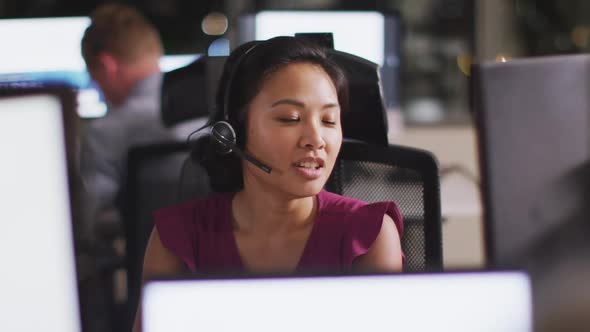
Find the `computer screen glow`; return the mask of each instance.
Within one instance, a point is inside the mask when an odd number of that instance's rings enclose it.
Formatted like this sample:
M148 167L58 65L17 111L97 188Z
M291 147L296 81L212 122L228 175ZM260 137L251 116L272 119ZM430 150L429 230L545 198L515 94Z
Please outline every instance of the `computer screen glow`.
M2 43L2 50L0 54L0 83L24 82L24 84L42 84L65 83L79 89L78 104L78 113L83 118L96 118L104 116L107 111L107 107L100 92L87 73L85 63L81 54L81 40L85 30L90 23L90 17L57 17L51 18L0 19L0 39ZM170 71L188 64L198 58L198 54L179 55L173 54L163 56L160 61L161 71Z
M55 18L0 19L0 39L2 43L2 52L0 52L0 73L17 73L53 71L57 70L64 71L68 70L73 71L83 70L85 66L80 49L80 44L84 31L90 23L89 17L61 17Z
M374 276L329 277L235 280L213 280L157 281L148 284L143 293L143 327L145 332L232 331L332 331L353 332L362 331L484 331L532 331L531 291L529 278L524 273L474 273Z
M0 149L4 157L0 166L0 200L3 204L0 210L0 260L3 266L0 280L0 331L51 331L80 332L80 325L71 218L61 104L57 98L49 95L41 95L33 97L22 97L0 98Z
M255 15L255 39L262 40L283 35L293 35L297 33L332 32L334 37L334 45L335 49L359 56L376 63L382 66L384 57L384 15L378 12L354 12L306 11L261 11Z

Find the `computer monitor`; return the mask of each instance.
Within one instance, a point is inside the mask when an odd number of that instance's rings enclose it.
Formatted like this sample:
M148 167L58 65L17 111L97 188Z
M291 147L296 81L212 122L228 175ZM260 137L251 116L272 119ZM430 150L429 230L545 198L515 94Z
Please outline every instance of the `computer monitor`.
M0 278L0 331L53 331L76 332L81 330L72 227L72 206L70 198L67 156L72 152L66 139L74 114L74 92L55 89L29 91L22 89L8 91L0 88L0 149L2 156L0 167L0 218L2 225L0 236L0 260L3 266Z
M78 90L78 113L83 118L96 118L104 116L107 110L104 98L98 87L89 77L81 51L81 40L85 30L90 23L90 18L83 16L71 17L0 19L0 39L2 43L2 52L0 52L0 86L43 86L68 84ZM199 54L169 54L162 57L160 61L160 66L164 73L184 66L198 58Z
M53 18L0 19L0 40L2 40L2 52L0 52L0 73L18 73L62 71L79 71L85 68L80 49L80 42L85 29L91 21L88 17L56 17Z
M254 278L250 279L152 281L145 286L143 294L143 331L148 332L221 331L341 331L454 331L532 331L531 291L528 276L520 272L465 272L456 273L323 277Z
M512 266L526 261L533 246L576 214L577 209L586 205L587 196L582 194L588 183L577 173L590 159L590 79L590 55L562 55L510 60L506 62L485 62L474 66L472 72L473 90L472 94L477 128L484 211L485 244L487 260L490 265L503 266ZM551 254L548 247L545 254Z
M242 16L239 21L239 29L238 40L240 44L252 40L265 40L276 36L287 35L293 36L297 33L333 33L334 49L356 55L378 64L381 68L381 77L383 84L383 93L386 107L390 110L399 106L399 94L398 90L400 55L401 26L398 14L373 11L305 11L273 10L275 11L263 11Z

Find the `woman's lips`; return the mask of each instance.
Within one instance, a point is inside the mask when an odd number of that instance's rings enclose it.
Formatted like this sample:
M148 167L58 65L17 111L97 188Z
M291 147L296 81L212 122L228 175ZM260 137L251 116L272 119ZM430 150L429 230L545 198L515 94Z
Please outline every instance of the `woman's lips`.
M320 178L323 172L324 168L322 167L307 167L295 165L294 167L297 173L305 178L310 180L314 180Z
M319 178L322 174L324 169L325 162L322 158L314 157L307 157L299 160L293 164L293 166L299 175L300 175L307 179L312 180Z

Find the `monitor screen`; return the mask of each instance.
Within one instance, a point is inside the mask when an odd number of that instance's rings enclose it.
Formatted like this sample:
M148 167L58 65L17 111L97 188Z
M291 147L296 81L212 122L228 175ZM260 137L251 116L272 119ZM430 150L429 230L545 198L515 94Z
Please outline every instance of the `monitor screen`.
M80 49L80 42L84 31L91 21L88 17L60 17L54 18L0 19L0 40L2 40L2 52L0 52L0 74L13 73L46 72L58 71L79 71L85 68Z
M2 40L2 52L0 52L0 85L39 86L65 83L80 90L78 98L79 106L78 110L81 116L90 118L103 116L106 112L106 107L99 91L90 79L86 71L80 48L82 36L90 23L90 17L56 17L48 18L0 19L0 40Z
M96 118L104 116L108 111L102 95L96 84L92 82L86 70L85 63L81 54L81 40L85 30L90 23L90 17L55 17L46 18L0 19L0 40L2 40L2 52L0 52L0 85L16 84L20 85L39 86L65 83L79 90L78 99L79 106L78 111L81 118ZM160 62L161 69L166 72L182 67L197 59L200 55L164 55Z
M514 59L506 62L482 62L474 66L472 72L473 98L479 151L480 169L482 176L482 191L487 263L498 266L518 266L528 259L534 246L577 215L579 209L587 206L586 183L583 170L590 160L590 100L588 96L590 85L586 73L590 71L590 55L579 54Z
M385 19L383 14L378 12L351 12L341 11L337 12L321 11L263 11L256 14L255 19L255 40L263 40L282 35L293 35L297 33L331 32L333 36L335 49L359 56L376 63L382 66L384 59L384 47Z
M69 193L62 105L59 98L50 94L0 97L0 149L3 155L0 171L0 200L3 204L0 210L0 220L2 227L0 234L0 260L3 265L0 282L0 331L60 331L69 332L80 331L80 324L72 229L71 210Z
M202 56L202 54L168 54L170 55L165 55L161 58L160 63L160 67L163 72L168 72L188 65Z
M518 272L473 272L459 273L375 276L319 277L296 278L154 281L147 284L143 294L143 327L145 332L224 331L394 331L532 331L532 317L530 282L526 274Z

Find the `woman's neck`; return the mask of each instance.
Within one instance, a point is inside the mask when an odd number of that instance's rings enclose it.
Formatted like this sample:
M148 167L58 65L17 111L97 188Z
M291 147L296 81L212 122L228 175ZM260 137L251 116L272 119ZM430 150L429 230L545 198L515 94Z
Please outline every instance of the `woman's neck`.
M234 219L236 230L249 233L251 232L273 234L286 232L306 226L313 221L317 211L317 200L315 196L311 196L302 198L294 198L268 191L248 189L245 188L234 196L232 203L232 212Z

